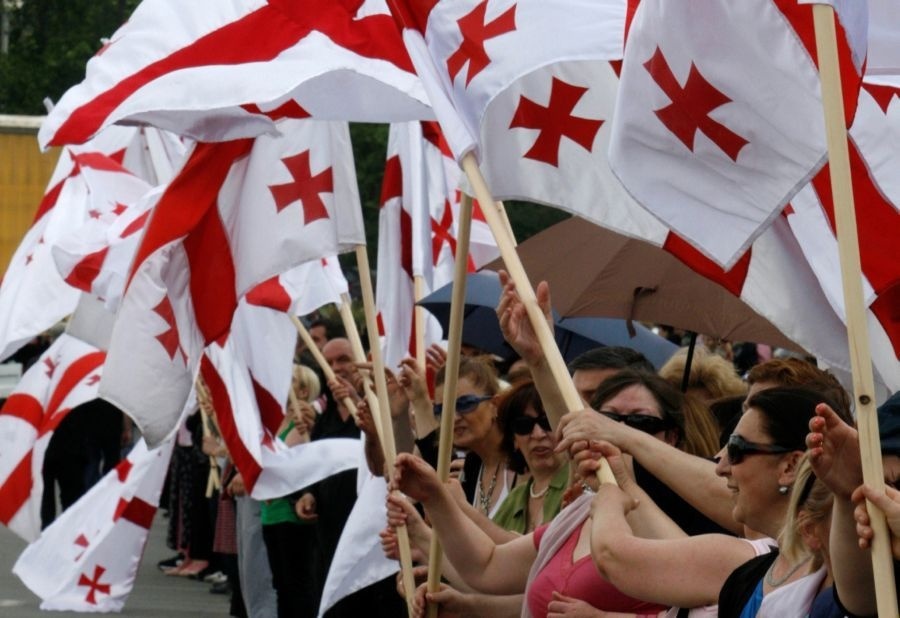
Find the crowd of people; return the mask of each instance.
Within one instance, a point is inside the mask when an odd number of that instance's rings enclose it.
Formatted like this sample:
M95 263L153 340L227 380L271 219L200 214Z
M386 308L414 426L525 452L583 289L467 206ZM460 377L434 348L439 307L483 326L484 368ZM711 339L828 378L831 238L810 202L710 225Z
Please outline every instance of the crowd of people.
M849 393L810 357L734 358L721 342L681 350L657 371L638 350L601 346L574 359L568 367L585 409L568 411L512 284L507 283L497 310L504 336L519 356L513 364L466 347L457 375L450 481L438 478L438 438L447 370L443 349L429 349L427 368L408 358L386 375L398 455L393 469L387 469L363 385L372 367L354 362L349 339L330 336L328 322L313 322L308 329L335 376L328 382L307 351L298 350L287 412L276 437L288 446L337 437L364 437L370 473L388 478L387 518L379 539L387 558L399 559L397 526L408 529L416 580L414 612L424 617L427 604L436 604L442 617L639 617L868 616L876 613L873 565L868 551L874 535L865 499L886 512L895 560L900 558L900 493L893 486L900 476L900 393L889 398L878 410L886 487L882 492L864 485ZM167 574L207 581L211 592L231 594L230 615L256 618L317 616L325 578L357 493L357 470L349 470L275 500L251 499L217 429L214 405L201 380L197 384L199 410L180 427L162 504L168 516L168 544L177 554L158 565ZM344 597L324 614L329 617L404 616L408 611L399 574ZM439 588L429 592L425 584L434 534L443 548ZM605 460L616 482L599 484L597 472ZM96 449L105 470L115 461L115 452ZM355 419L345 405L349 398L359 408ZM110 435L124 432L120 417ZM49 456L45 477L55 469Z

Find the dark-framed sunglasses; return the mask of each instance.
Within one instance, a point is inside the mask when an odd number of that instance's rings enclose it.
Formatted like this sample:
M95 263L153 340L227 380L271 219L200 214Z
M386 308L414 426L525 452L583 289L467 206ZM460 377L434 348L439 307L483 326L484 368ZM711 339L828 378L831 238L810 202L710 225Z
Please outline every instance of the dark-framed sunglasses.
M795 450L803 450L801 449L791 448L773 444L764 444L748 441L738 434L731 434L726 445L726 451L730 465L735 465L741 463L746 456L754 454L765 454L769 455L789 453Z
M630 427L649 434L655 434L670 429L676 425L671 421L650 415L637 413L633 414L620 414L615 412L600 410L600 414L617 422L623 423Z
M464 395L457 398L455 405L457 414L467 414L475 411L482 402L492 399L494 397L490 395L478 396L480 395ZM443 403L435 403L433 407L435 416L441 416L443 409Z
M545 432L550 433L552 430L548 417L545 415L534 417L525 415L517 418L512 421L512 430L516 435L529 436L533 431L536 424Z

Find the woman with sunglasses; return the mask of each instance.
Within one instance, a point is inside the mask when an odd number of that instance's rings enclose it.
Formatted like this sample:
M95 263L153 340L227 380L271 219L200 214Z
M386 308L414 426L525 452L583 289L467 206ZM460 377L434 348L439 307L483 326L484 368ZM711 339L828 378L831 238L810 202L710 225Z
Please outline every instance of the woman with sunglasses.
M733 499L733 516L746 528L748 541L724 535L702 535L691 537L647 537L631 526L626 514L639 512L646 504L639 489L625 481L621 488L601 486L593 505L591 549L595 564L610 581L626 593L639 598L676 607L701 608L713 616L717 601L719 615L746 618L755 616L764 596L808 574L811 563L805 558L780 556L776 547L768 554L765 545L773 545L784 525L789 503L789 497L805 447L805 429L818 404L826 400L820 393L800 388L772 388L757 393L748 399L748 409L741 417L717 465L717 474L725 479ZM598 467L595 459L585 453L594 449L611 460L619 455L619 450L607 443L595 444L577 454L580 474L588 474ZM635 499L640 503L631 511Z
M526 593L521 616L544 618L551 612L556 613L574 598L598 611L654 615L670 606L641 600L622 592L597 572L590 559L590 514L591 494L584 494L560 512L553 521L538 527L535 531L504 543L497 543L473 523L456 504L447 488L439 482L433 470L418 458L402 454L397 460L394 487L423 503L435 529L441 538L445 554L467 585L481 592L504 595ZM681 396L661 378L648 374L643 384L600 400L604 412L649 432L658 438L677 443L680 435L676 419ZM646 535L678 534L678 528L650 506L653 502L646 498L647 507L636 514L634 524L637 530Z

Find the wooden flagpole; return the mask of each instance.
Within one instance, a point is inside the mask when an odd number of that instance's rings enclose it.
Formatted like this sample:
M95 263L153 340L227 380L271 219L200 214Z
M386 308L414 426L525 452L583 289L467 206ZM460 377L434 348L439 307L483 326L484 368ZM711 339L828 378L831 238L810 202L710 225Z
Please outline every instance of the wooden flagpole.
M288 314L299 335L320 367L328 381L334 380L336 377L334 372L313 340L309 332L296 315L289 313ZM354 401L350 397L346 397L341 402L348 410L355 420L358 412Z
M365 245L355 247L364 305L367 332L378 401L379 419L382 424L382 447L389 473L393 478L396 456L396 449L387 391L387 386L380 345L375 308L375 302L368 257ZM408 531L405 525L397 527L397 533L401 567L401 573L409 617L413 615L413 603L415 591L415 583L412 567L412 559Z
M288 398L290 405L295 408L299 406L299 402L296 393L294 389L293 378L293 374L291 384L288 393ZM308 430L305 433L301 434L301 440L305 443L310 441L310 434Z
M881 450L875 399L875 392L861 274L861 266L842 92L833 9L830 5L816 4L812 6L820 74L831 183L834 204L836 233L839 251L854 392L864 481L879 492L884 490ZM883 513L872 502L867 503L874 535L872 541L872 556L878 616L898 616L898 610L889 533Z
M338 309L346 333L351 345L354 361L358 363L363 363L367 360L357 326L352 314L350 295L344 292L341 296L341 302ZM383 429L379 407L379 403L372 384L371 376L366 371L363 375L363 386L364 394L373 418L376 431L379 441L383 440Z
M484 207L482 211L497 243L501 256L526 310L529 320L544 353L549 368L570 412L583 409L584 406L576 389L552 333L538 304L534 290L528 278L502 217L496 208ZM497 201L492 197L473 153L469 152L462 158L461 165L471 185L476 199L482 204L493 204ZM606 461L602 460L598 475L601 483L615 483L615 479ZM554 427L558 424L559 418L554 410L547 410L549 418Z
M445 365L445 378L443 386L443 412L440 423L437 473L442 483L446 483L449 478L452 449L453 426L456 412L456 397L461 350L461 339L466 295L469 248L472 216L472 197L464 193L461 204L450 311L447 358ZM428 592L437 592L440 588L442 557L442 548L437 534L433 534L430 542L427 588ZM428 604L427 613L428 618L437 618L438 604Z
M197 398L200 405L200 410L202 426L202 434L204 438L213 435L210 425L211 420L207 413L203 410L203 402L211 406L211 400L210 395L202 379L198 377L196 388ZM207 485L205 492L205 497L210 498L216 489L221 489L221 481L219 473L218 463L214 455L209 455L210 471L208 476Z
M414 275L414 299L415 303L414 308L415 346L415 358L419 366L423 369L426 367L425 346L425 336L426 320L425 309L417 304L423 299L424 295L425 283L422 275Z

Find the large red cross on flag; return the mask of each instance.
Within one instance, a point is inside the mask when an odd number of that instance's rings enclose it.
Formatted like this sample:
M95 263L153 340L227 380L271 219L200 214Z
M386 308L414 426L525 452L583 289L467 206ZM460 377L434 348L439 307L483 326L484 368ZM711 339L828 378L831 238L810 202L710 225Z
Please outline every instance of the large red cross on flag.
M23 376L0 410L0 522L25 539L31 541L37 537L41 528L40 511L43 489L42 471L45 452L55 430L72 409L97 397L98 384L96 378L102 374L105 353L92 346L64 333L45 351L41 358Z
M826 154L824 125L809 6L781 0L754 0L747 2L667 2L642 0L628 35L609 154L612 167L632 196L719 265L731 266L800 188L822 167ZM859 78L853 66L865 53L848 49L846 36L839 36L849 112L852 118ZM852 10L865 10L865 3L854 3L843 17L853 22Z
M134 418L150 444L155 444L171 431L190 392L203 348L229 331L238 299L254 286L301 263L341 253L365 242L347 124L308 120L280 120L281 136L197 146L181 171L160 198L147 225L113 331L109 352L113 361L101 385L101 394ZM299 182L293 171L282 162L303 153L313 172L331 169L333 184L330 192L300 190L299 199L277 201L271 187ZM304 220L305 199L315 196L327 216Z
M388 121L431 118L426 98L383 0L308 0L299 4L282 0L212 0L199 4L185 4L172 0L145 0L110 40L109 45L88 62L85 80L64 95L39 131L42 146L83 142L103 127L122 121L147 123L206 141L221 141L271 132L276 119L312 116L325 120Z
M40 537L25 549L12 570L41 600L41 609L92 612L116 612L121 611L133 586L166 475L174 441L170 439L155 450L148 450L142 439L122 461L41 533Z

